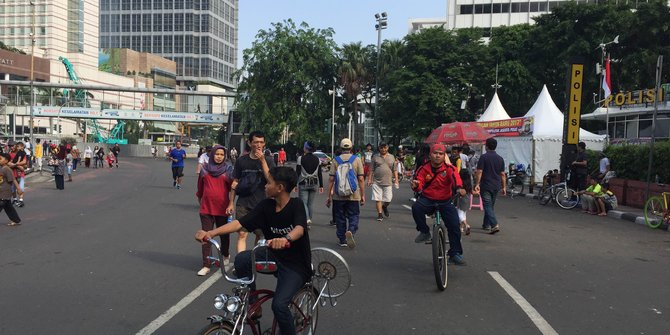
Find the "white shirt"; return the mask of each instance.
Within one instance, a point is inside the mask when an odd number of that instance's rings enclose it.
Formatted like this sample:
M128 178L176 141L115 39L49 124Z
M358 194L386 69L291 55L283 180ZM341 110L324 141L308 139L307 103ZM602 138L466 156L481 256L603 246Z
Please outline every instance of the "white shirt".
M208 164L209 158L208 154L206 153L202 153L198 160L199 164L203 165Z
M600 168L600 173L605 173L607 169L607 166L610 165L609 159L607 157L603 157L600 161L600 165L599 170Z
M460 153L461 165L461 169L467 169L468 167L468 165L469 157L463 153Z

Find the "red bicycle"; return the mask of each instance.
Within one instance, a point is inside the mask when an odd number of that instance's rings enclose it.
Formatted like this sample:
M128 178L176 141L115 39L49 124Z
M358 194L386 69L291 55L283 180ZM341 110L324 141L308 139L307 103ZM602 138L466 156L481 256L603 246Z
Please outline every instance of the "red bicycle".
M278 331L276 320L272 320L271 326L262 331L261 316L262 305L273 298L274 291L266 289L250 290L250 284L255 281L256 272L270 274L277 272L277 264L272 261L255 261L256 249L267 247L267 240L259 240L258 244L254 247L251 253L254 272L251 278L237 278L229 276L226 272L224 267L220 267L223 275L228 282L235 284L232 290L232 295L224 294L217 294L214 299L214 307L222 313L209 316L210 324L203 328L198 334L209 335L241 335L247 330L256 335L272 335ZM344 294L350 286L351 280L349 267L343 257L333 250L326 248L313 248L311 252L313 273L312 279L299 290L293 298L290 307L298 334L315 334L319 312L319 305L324 306L328 303L334 307L337 303L336 298ZM219 243L212 238L207 241L214 246L215 254L210 257L216 265L220 266L223 257L220 251ZM252 296L256 299L254 303L249 303Z

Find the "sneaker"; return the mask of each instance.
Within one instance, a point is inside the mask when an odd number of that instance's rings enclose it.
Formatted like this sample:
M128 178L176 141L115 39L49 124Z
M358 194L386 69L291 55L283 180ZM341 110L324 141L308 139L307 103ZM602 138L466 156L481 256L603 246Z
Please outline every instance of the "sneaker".
M489 234L495 234L500 231L499 226L497 225L493 227L492 227L489 232Z
M22 207L24 207L24 203L23 199L20 199L18 200L16 205L21 208Z
M354 239L353 234L351 231L347 231L345 234L346 239L346 243L348 247L352 249L356 247L356 243Z
M176 187L176 189L181 189L181 185L179 184L177 184Z
M348 246L347 242L345 241L340 241L339 244L339 246L343 248L347 248Z
M334 221L332 220L330 220L329 225L331 226L335 226L336 225Z
M390 215L388 208L388 206L382 206L384 216L388 218Z
M431 240L431 236L430 232L425 233L421 232L420 232L418 236L415 239L415 243L419 243L426 242Z
M176 181L173 181L173 187L176 187Z
M491 231L491 228L487 226L482 226L482 230L489 231Z
M204 267L198 271L197 274L199 276L203 276L207 275L210 271L210 268L208 267Z
M377 221L382 222L383 220L382 213L378 213Z
M448 260L448 264L462 265L466 265L466 263L462 255L459 254L455 254L457 255L449 256Z
M16 226L21 225L21 223L17 222L10 221L7 225L8 226Z

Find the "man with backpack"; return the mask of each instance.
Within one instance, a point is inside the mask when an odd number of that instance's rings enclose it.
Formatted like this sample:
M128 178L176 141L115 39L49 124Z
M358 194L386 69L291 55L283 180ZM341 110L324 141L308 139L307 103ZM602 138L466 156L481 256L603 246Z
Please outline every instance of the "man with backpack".
M335 157L331 163L328 198L326 205L330 206L332 201L334 219L336 226L336 234L339 240L339 246L353 248L356 246L354 236L358 229L360 211L359 202L361 207L365 204L364 175L363 164L360 159L352 153L352 143L350 139L344 138L341 142L340 147L342 151L341 155Z
M323 193L323 182L320 167L320 159L312 154L316 146L311 141L305 141L303 149L305 154L297 158L296 172L298 176L298 188L299 196L305 206L308 228L312 224L313 210L313 202L318 188L319 193Z
M229 197L231 200L226 210L228 215L235 213L235 218L238 219L245 216L263 200L266 198L265 191L265 186L269 177L269 170L276 166L272 156L264 156L265 140L265 136L263 132L259 131L252 131L248 137L249 152L239 157L234 164L233 177L234 178ZM246 241L247 233L240 230L238 240L237 251L240 252L246 250ZM233 211L234 196L238 196L235 209ZM261 160L265 160L266 164L262 164Z
M390 214L388 208L392 199L392 186L394 179L396 188L399 188L398 177L398 173L393 155L388 153L388 144L381 142L378 147L379 153L371 158L371 168L368 174L368 182L367 186L372 187L372 200L376 202L376 207L378 216L376 221L383 222L382 211L384 216L388 218Z

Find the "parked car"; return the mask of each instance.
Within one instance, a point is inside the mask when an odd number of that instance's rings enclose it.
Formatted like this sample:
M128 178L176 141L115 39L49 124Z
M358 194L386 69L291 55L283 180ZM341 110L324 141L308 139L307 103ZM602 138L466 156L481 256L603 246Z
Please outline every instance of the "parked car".
M316 151L312 154L319 158L321 168L327 171L330 167L330 163L332 159L332 158L323 152L321 151Z

